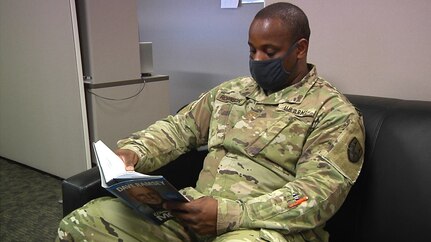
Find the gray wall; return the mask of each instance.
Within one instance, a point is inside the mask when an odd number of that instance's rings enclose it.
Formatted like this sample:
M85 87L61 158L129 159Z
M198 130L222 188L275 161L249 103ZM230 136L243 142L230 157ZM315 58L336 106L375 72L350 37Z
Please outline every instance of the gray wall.
M298 5L308 14L312 31L308 61L317 65L319 74L330 81L344 93L369 95L431 101L431 82L428 78L431 74L431 47L431 19L428 14L431 10L431 0L406 1L376 0L354 1L334 0L320 1L284 0ZM263 7L263 3L244 5L237 9L220 9L220 0L184 0L180 1L168 0L158 1L138 0L138 11L141 41L153 41L154 65L157 73L170 75L171 83L171 112L175 112L177 108L193 99L202 92L223 81L239 75L248 75L248 56L247 35L249 24L256 12ZM267 0L267 5L279 0Z
M255 14L262 8L264 4L246 4L237 9L220 9L220 0L168 0L158 1L138 0L138 14L140 30L140 40L153 42L153 53L154 67L156 74L166 74L170 76L171 112L175 112L178 108L195 99L203 92L222 82L241 75L249 75L248 62L249 49L247 44L248 38L248 27Z
M431 45L431 1L427 0L404 1L384 0L368 0L356 1L336 0L314 1L292 0L283 0L296 4L304 10L308 15L312 31L309 61L317 64L319 74L328 79L342 91L348 93L431 101ZM269 4L280 0L267 0L265 4Z

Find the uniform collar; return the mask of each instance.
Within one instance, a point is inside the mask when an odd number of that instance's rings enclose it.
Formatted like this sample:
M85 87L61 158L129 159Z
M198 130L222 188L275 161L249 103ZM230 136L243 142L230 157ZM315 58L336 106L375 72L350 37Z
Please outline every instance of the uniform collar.
M252 84L242 90L241 93L248 98L252 99L258 102L265 104L276 104L285 103L300 104L303 100L318 78L317 73L316 67L312 64L308 64L308 67L310 70L304 78L299 82L291 86L285 88L277 92L273 93L269 95L266 95L262 88L253 80Z

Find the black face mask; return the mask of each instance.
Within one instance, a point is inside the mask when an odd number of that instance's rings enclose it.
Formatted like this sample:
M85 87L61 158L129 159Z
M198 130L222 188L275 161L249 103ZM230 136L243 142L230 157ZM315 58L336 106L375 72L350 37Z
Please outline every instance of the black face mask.
M295 42L288 50L285 55L279 58L259 61L249 60L249 66L251 75L261 88L262 87L265 91L277 91L287 86L288 85L287 81L291 73L285 69L283 65L284 61L291 53L296 47L298 42Z

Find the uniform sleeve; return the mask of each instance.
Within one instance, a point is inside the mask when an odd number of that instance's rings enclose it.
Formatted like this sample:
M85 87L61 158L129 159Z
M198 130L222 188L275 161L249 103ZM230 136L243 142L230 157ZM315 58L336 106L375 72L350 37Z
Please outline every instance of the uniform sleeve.
M302 154L297 163L295 180L286 184L281 188L267 194L247 200L232 200L219 198L218 223L218 234L242 228L269 228L286 234L306 230L312 229L325 223L337 211L344 201L351 187L355 182L360 172L363 162L364 130L361 116L354 111L350 110L350 114L342 114L343 110L339 110L333 114L327 114L318 118L317 124L310 133L304 145Z
M175 116L171 115L162 120L156 122L144 130L134 133L128 138L121 140L117 143L118 148L131 150L138 154L140 158L134 169L139 172L150 172L155 170L166 164L177 157L193 148L206 144L207 140L209 121L211 110L211 101L212 93L208 92L184 108Z

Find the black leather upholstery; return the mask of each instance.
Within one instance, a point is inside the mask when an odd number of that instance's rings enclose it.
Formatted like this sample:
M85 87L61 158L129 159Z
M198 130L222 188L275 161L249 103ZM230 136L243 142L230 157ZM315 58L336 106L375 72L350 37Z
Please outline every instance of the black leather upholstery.
M328 224L328 228L331 233L331 241L349 241L356 242L389 241L430 241L431 236L427 233L431 226L431 190L429 186L431 182L431 102L392 99L352 95L348 97L363 114L366 128L366 144L365 161L361 175L341 209Z
M412 101L368 96L348 95L349 99L360 111L364 117L366 133L365 163L361 174L343 206L327 224L327 228L331 234L330 241L335 242L430 241L429 231L431 227L431 166L431 102L419 101ZM100 181L97 168L93 168L63 181L63 210L64 216L93 198L107 194L100 186ZM178 188L194 185L206 151L193 151L182 156L170 165L155 172L166 176Z
M105 196L109 196L110 194L108 191L101 187L100 175L97 167L93 167L93 168L78 174L66 179L62 183L63 209L63 217L75 209L80 207L89 201L95 198Z

